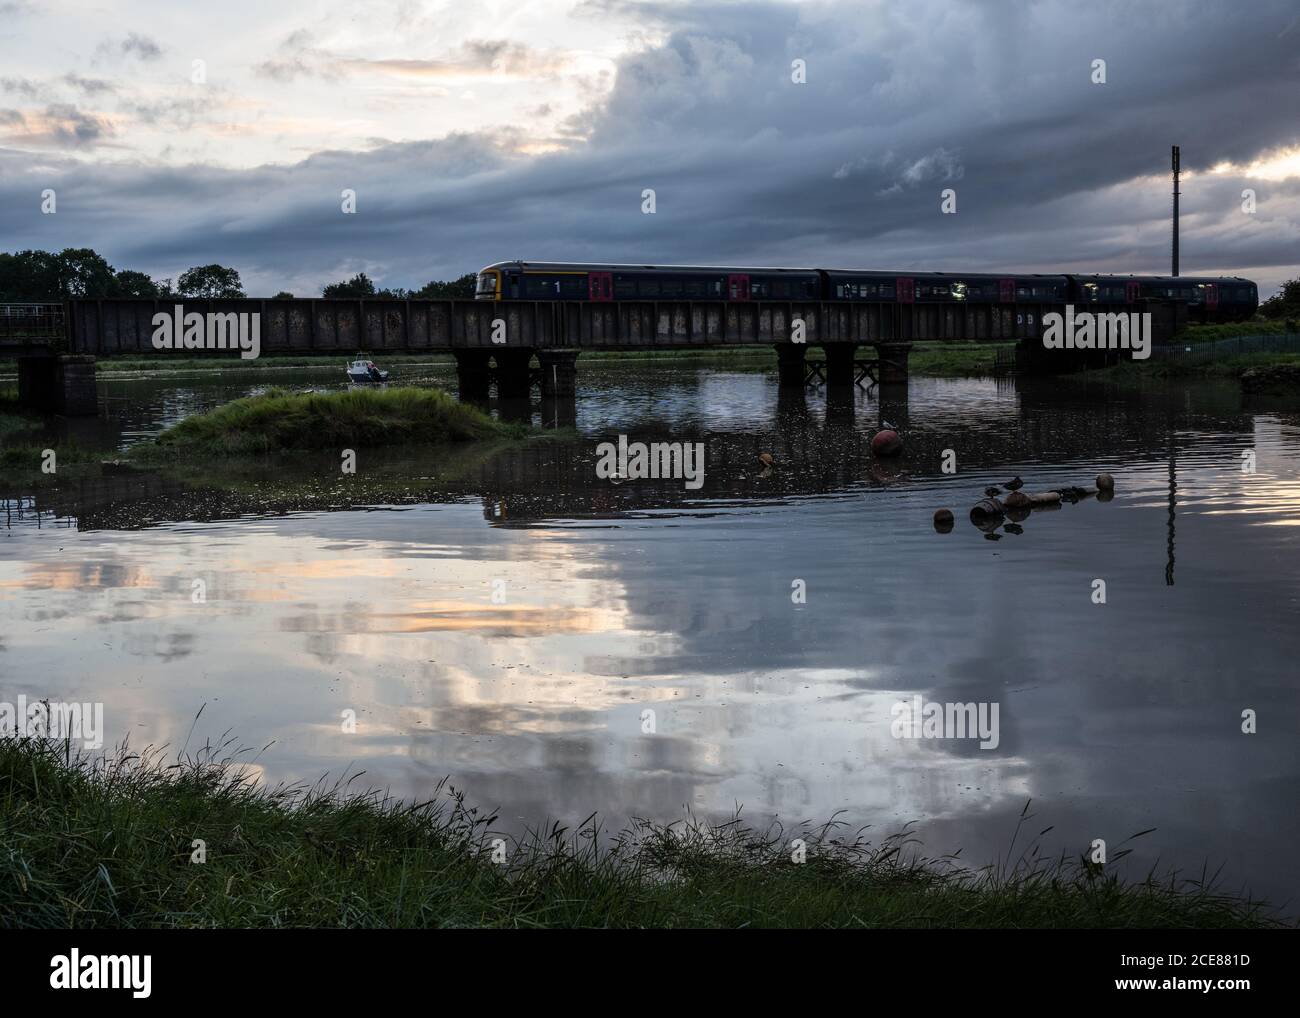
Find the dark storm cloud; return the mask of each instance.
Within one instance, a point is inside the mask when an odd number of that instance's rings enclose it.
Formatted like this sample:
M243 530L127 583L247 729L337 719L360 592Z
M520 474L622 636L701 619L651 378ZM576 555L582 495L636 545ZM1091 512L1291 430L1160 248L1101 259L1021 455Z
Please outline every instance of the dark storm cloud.
M47 163L38 175L21 158L4 159L0 229L23 246L94 245L115 261L165 275L208 260L237 265L260 291L310 286L362 268L388 285L413 285L511 257L732 263L1163 271L1168 261L1168 145L1182 144L1184 168L1200 172L1224 161L1245 164L1271 150L1300 144L1292 109L1300 75L1291 2L1269 0L1243 12L1230 3L1143 3L1093 9L1086 18L1070 3L972 5L920 1L892 6L763 4L619 5L667 37L621 58L613 91L547 134L573 141L565 152L525 158L529 134L497 131L356 152L323 152L293 166L231 171ZM1183 271L1242 271L1267 284L1296 274L1300 183L1198 173L1184 184ZM62 184L59 216L41 217L29 195ZM278 59L319 61L308 36L295 35ZM358 215L339 212L339 191L358 191ZM940 214L940 190L957 191L957 215ZM1242 188L1258 191L1259 213L1241 213ZM806 61L807 84L791 83L791 61ZM658 212L641 215L641 194L654 188ZM1091 82L1093 59L1106 60L1106 84Z

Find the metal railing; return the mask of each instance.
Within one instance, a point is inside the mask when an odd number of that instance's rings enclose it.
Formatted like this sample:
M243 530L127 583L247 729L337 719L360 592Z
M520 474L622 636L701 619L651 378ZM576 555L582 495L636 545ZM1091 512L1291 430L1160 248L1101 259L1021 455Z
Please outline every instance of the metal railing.
M1300 353L1300 332L1259 334L1193 342L1177 341L1164 345L1152 346L1152 359L1170 360L1191 363L1211 362L1238 355L1274 352L1289 352Z
M0 303L0 341L52 340L61 339L65 336L64 304L60 303Z

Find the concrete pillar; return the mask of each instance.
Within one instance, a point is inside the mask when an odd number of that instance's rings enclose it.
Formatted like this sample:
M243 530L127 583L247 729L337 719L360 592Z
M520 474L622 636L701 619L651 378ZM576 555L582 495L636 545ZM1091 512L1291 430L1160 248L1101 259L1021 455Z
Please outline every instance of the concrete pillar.
M531 388L530 370L529 366L533 353L531 349L498 350L494 352L496 364L497 393L499 399L528 399Z
M18 358L19 388L19 405L37 412L70 416L93 416L98 412L95 357L87 355L38 355Z
M875 344L879 365L877 374L879 383L883 385L892 383L907 384L909 375L908 360L912 344L903 342L884 342Z
M39 356L19 357L17 361L18 371L18 395L20 408L53 414L56 399L57 358L53 356Z
M775 346L778 359L778 386L789 388L797 387L803 389L806 376L806 344L783 343Z
M576 349L561 349L552 348L538 350L537 354L541 370L541 390L543 398L553 397L570 398L576 396L576 360L580 351Z
M490 359L493 353L489 350L470 349L453 351L457 369L458 391L461 400L466 402L487 403L491 378Z
M836 343L823 346L826 358L826 381L828 387L852 386L855 380L854 360L856 355L856 345L851 343Z

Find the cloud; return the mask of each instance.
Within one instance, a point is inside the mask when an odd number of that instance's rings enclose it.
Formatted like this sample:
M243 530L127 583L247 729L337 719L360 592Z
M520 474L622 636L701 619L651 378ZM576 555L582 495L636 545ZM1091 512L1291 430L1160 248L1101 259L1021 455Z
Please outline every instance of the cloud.
M159 59L163 52L161 47L151 39L135 32L131 32L120 44L121 53L128 56L135 55L141 60L150 61Z
M95 78L87 78L71 72L63 76L62 81L68 85L88 95L110 94L117 91L117 86L107 80Z
M22 113L11 110L5 121L12 129L4 133L4 140L12 144L35 145L48 145L63 149L88 148L106 141L117 132L109 119L82 111L72 104L52 104L39 113Z
M283 55L258 63L255 70L259 75L285 83L306 75L333 81L342 75L378 75L419 79L543 78L561 74L571 65L571 58L568 54L538 51L521 42L472 40L459 44L441 58L349 57L311 46L311 35L297 31L282 46Z
M202 261L235 264L254 290L308 292L355 265L386 285L416 285L507 257L634 261L867 265L885 268L1164 271L1168 260L1168 144L1181 143L1185 170L1182 261L1186 272L1237 272L1268 286L1296 274L1300 184L1285 154L1300 149L1300 126L1279 113L1292 105L1300 74L1291 39L1278 37L1295 13L1283 0L1266 0L1245 20L1230 3L1205 3L1195 19L1170 18L1171 5L1140 1L1081 22L1067 0L1024 6L1014 28L981 9L932 0L866 9L845 0L809 5L780 2L689 4L604 4L605 16L633 16L644 33L607 74L578 72L569 53L527 46L520 40L465 42L431 58L335 52L304 31L285 39L273 59L285 64L284 81L306 73L325 94L352 101L362 75L428 82L474 76L489 127L407 141L391 121L361 119L345 142L292 163L236 169L48 160L38 176L76 187L87 216L40 223L6 199L34 185L27 159L0 162L0 231L11 245L49 246L52 230L68 245L97 247L115 263L166 275ZM242 96L259 115L230 118L231 144L259 132L293 133L313 115L292 105L303 88L279 90L253 80ZM535 74L547 84L516 103L494 81ZM348 186L359 192L358 215L339 213L339 191ZM553 99L561 84L585 97L579 113ZM1239 191L1249 185L1258 191L1258 213L1242 214ZM959 214L941 214L939 191L957 189ZM1108 60L1108 84L1091 84L1091 60ZM640 213L642 189L657 190L657 214ZM795 58L807 62L807 84L790 80ZM408 122L436 132L439 118L425 115ZM144 120L143 98L118 110ZM133 136L115 117L119 141Z

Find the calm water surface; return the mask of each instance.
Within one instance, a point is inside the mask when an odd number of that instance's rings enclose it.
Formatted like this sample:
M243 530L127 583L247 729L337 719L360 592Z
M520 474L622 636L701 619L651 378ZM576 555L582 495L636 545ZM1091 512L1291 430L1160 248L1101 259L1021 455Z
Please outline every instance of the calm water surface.
M1131 392L1082 383L914 379L907 393L781 399L771 375L728 367L583 364L575 419L582 438L492 454L362 454L357 478L337 476L337 460L305 459L300 467L224 467L222 491L211 488L212 465L197 463L183 481L130 472L35 493L7 486L0 526L0 696L104 701L108 742L195 744L229 730L250 747L269 781L309 781L364 769L363 783L417 799L448 774L476 805L500 808L502 828L601 813L614 828L630 817L743 814L755 822L843 819L885 835L912 819L929 855L957 850L974 865L1006 857L1018 815L1030 799L1044 852L1077 854L1102 837L1112 852L1139 830L1130 863L1194 873L1224 864L1222 883L1296 908L1300 602L1300 417L1244 405L1233 388L1204 384ZM104 418L72 426L81 443L121 448L183 416L267 385L266 373L103 382ZM698 493L673 482L605 483L594 478L595 443L618 434L705 442L708 480ZM1117 476L1115 499L1068 505L985 535L966 518L985 486L1023 475L1029 490L1089 482L1101 468ZM891 707L917 693L927 700L999 703L1001 743L992 751L963 740L902 741L890 735ZM908 450L899 461L873 461L866 443L883 417L905 429ZM331 387L336 372L277 372L277 385ZM449 368L403 366L400 376L447 384ZM930 516L943 505L957 513L953 532L936 534ZM1258 712L1258 735L1241 734L1244 709ZM341 710L358 715L357 734L340 732ZM945 449L955 450L958 474L940 472ZM1092 603L1094 579L1106 581L1106 604ZM1256 473L1242 473L1242 451L1255 450ZM778 468L765 474L755 457L769 450ZM806 583L807 603L792 603L794 580ZM642 733L644 710L655 711L656 734ZM191 601L194 580L206 583L206 603Z

